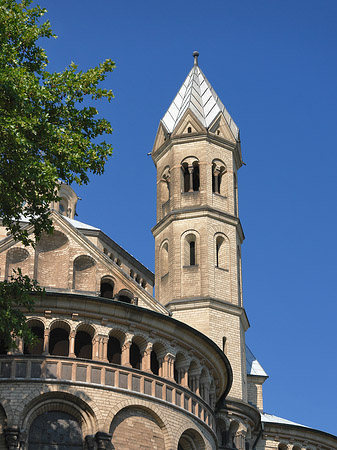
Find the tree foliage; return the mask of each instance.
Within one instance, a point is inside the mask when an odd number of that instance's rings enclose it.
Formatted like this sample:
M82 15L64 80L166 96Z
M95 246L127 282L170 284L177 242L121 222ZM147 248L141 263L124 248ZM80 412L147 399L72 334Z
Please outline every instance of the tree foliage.
M31 294L36 294L43 295L44 290L39 287L37 281L31 279L27 276L23 276L18 268L11 277L9 281L0 282L0 338L4 349L8 350L16 348L16 338L20 338L24 339L25 343L32 345L35 341L35 336L26 321L26 318L22 308L26 311L33 311L34 299Z
M88 171L98 175L103 172L105 162L112 152L111 146L104 140L98 142L98 137L113 132L110 123L103 118L97 118L98 111L90 101L104 98L110 101L113 97L111 90L98 88L99 84L114 67L114 63L109 59L95 67L83 72L73 63L62 72L52 73L47 71L48 58L44 49L39 46L40 38L54 38L49 21L40 24L41 18L46 11L38 6L31 7L32 0L0 0L0 214L4 224L15 237L26 245L33 243L25 230L20 227L20 220L23 214L34 227L34 235L39 238L42 232L52 230L52 224L48 216L50 202L58 200L57 181L61 180L69 184L73 182L85 185L88 181Z

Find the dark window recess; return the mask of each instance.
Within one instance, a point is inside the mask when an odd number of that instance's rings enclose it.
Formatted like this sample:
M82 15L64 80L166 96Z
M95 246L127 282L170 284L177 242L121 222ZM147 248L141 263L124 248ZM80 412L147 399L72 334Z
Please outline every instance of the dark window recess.
M154 350L153 352L152 350L151 355L151 370L153 374L158 375L159 373L159 364L157 356Z
M190 250L190 266L194 266L196 264L195 251L195 241L191 241L189 244Z
M101 288L100 295L101 297L108 298L112 299L113 297L113 284L108 283L106 282L102 282L101 284Z
M3 355L7 354L8 349L5 344L4 340L1 337L0 339L0 354Z
M200 183L199 171L199 167L198 164L194 164L196 165L193 165L193 191L199 191Z
M219 267L219 257L220 247L221 245L217 240L216 245L216 267Z
M178 375L178 371L176 367L176 365L174 362L174 379L176 382L177 383L179 382Z
M120 295L118 298L119 301L127 303L131 303L131 299L128 297L124 295Z
M189 192L190 177L189 170L187 165L183 165L182 170L183 170L184 188L184 192Z
M137 344L133 343L132 343L130 347L130 363L132 367L137 369L141 369L141 357L140 350Z
M121 347L120 343L118 339L114 337L110 337L108 343L108 353L107 357L109 362L112 363L120 365L121 363Z
M42 355L43 351L44 334L44 330L43 327L40 327L36 326L31 328L32 333L36 336L36 341L34 345L33 346L29 345L29 346L25 344L24 347L24 354L35 355Z
M28 450L53 450L58 449L79 450L83 449L83 444L81 427L75 418L71 415L62 411L49 411L38 416L33 422L29 430L28 445Z
M60 328L56 328L52 330L51 329L49 340L49 353L50 355L61 356L68 356L69 352L69 336L68 332L64 329Z
M79 358L92 359L92 339L90 335L86 332L84 331L78 331L75 338L75 355Z

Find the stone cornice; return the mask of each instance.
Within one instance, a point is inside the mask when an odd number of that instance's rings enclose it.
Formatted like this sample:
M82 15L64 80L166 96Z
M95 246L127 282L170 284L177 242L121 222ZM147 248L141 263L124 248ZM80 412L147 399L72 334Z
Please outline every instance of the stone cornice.
M142 272L146 276L154 283L154 273L151 271L122 247L119 245L102 231L100 230L93 230L83 229L79 228L79 229L83 235L88 236L96 237L114 249L125 259L137 269Z
M245 332L250 326L249 321L244 308L225 301L223 300L210 297L198 297L196 298L190 298L174 299L165 305L171 312L191 309L195 309L196 305L199 308L209 308L217 310L231 314L239 317L243 325Z
M42 299L40 295L34 295L35 299L34 308L34 315L39 314L44 315L46 310L51 311L53 315L67 315L71 316L75 310L78 314L77 320L84 319L93 319L100 322L104 317L108 322L125 324L128 328L134 324L135 328L155 332L164 336L169 340L176 340L189 348L194 341L195 352L199 354L201 359L208 360L210 364L214 367L218 375L223 377L222 383L224 391L221 395L227 395L231 387L232 381L232 370L229 362L226 356L216 344L209 338L194 328L167 315L149 309L115 300L98 297L91 295L85 295L66 293L57 293L47 292Z
M262 439L268 439L272 438L279 441L284 441L293 440L299 442L304 442L306 447L312 445L322 449L337 450L337 437L329 433L319 430L304 426L298 425L279 423L263 422L263 432Z
M135 293L137 297L141 297L149 306L149 308L153 308L162 313L163 314L168 314L167 309L157 300L153 297L133 279L127 274L114 262L91 242L84 234L71 224L60 214L54 210L52 210L50 216L54 223L66 234L71 235L73 239L91 255L95 260L100 262L109 271L113 267L114 272L124 280L126 279L128 283L131 283L132 289ZM4 251L16 243L16 242L11 235L0 242L0 252ZM28 224L27 229L29 234L33 232L33 227Z
M248 381L252 381L254 383L260 384L262 385L269 377L268 375L264 376L251 374L247 374L247 377Z
M261 417L260 413L257 408L247 403L235 398L231 397L224 398L224 396L216 403L216 415L224 411L226 415L239 417L242 419L249 421L253 429L257 430L261 421Z
M156 166L158 162L174 145L187 143L192 142L206 141L233 152L233 154L236 166L238 169L242 166L242 162L241 149L240 142L234 143L221 137L207 131L203 132L199 132L187 134L176 136L170 136L155 152L151 153L154 162Z
M187 207L176 210L171 211L160 221L154 226L151 230L155 238L165 227L166 227L175 220L183 220L191 218L198 218L207 217L218 220L221 220L226 223L235 226L239 235L241 241L242 243L245 238L240 219L234 216L212 207L205 205L200 205L202 206Z

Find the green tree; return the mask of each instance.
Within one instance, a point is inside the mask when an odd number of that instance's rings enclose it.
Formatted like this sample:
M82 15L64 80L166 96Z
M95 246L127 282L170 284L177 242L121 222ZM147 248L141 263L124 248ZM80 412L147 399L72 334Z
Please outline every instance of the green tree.
M40 39L54 37L49 21L40 24L40 20L46 11L38 6L31 7L32 0L0 0L0 217L15 239L20 240L26 245L33 243L26 230L19 225L23 214L34 227L35 238L40 238L42 231L51 232L52 224L49 218L49 204L58 199L57 179L69 184L73 182L84 185L89 181L88 172L99 174L103 173L105 163L113 148L104 140L99 143L97 137L113 132L110 124L105 118L97 118L98 111L90 101L105 98L109 101L114 97L111 91L97 87L114 68L114 63L108 59L97 67L81 72L73 62L63 72L51 73L47 71L48 60L44 49L39 46Z
M34 345L35 341L35 336L26 321L26 318L22 308L27 311L33 311L34 298L31 294L39 295L43 295L44 291L38 285L37 281L31 279L27 276L23 276L18 268L11 277L9 281L0 282L0 338L1 342L0 346L4 347L0 351L12 349L16 347L16 338L22 338L26 344Z
M73 62L63 72L52 73L47 70L48 59L45 50L38 45L42 38L54 38L49 21L40 22L46 10L38 6L32 6L32 0L0 0L0 215L2 222L16 239L27 245L32 244L45 232L52 232L53 228L49 215L49 203L58 200L58 180L68 183L86 184L89 180L88 173L99 174L103 173L105 162L112 152L112 146L99 136L113 132L110 123L103 118L97 118L98 110L92 105L99 99L106 98L109 102L113 97L111 90L102 89L98 86L114 68L114 63L109 59L98 66L82 73ZM34 337L26 322L23 311L32 311L34 299L29 292L42 293L35 281L23 276L19 270L10 280L0 283L0 338L6 348L14 348L16 337L24 338L26 344L34 344ZM23 215L35 229L31 236L20 224Z

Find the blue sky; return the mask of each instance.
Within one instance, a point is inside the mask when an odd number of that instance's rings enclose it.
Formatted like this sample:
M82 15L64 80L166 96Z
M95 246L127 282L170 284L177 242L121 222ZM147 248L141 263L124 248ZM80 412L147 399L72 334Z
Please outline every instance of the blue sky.
M241 130L243 158L246 164L239 171L240 215L246 238L242 248L244 301L251 327L247 334L247 343L270 377L264 386L265 411L336 434L337 370L336 353L336 215L336 182L337 26L337 1L283 0L211 0L207 3L196 0L161 2L155 1L67 0L41 0L40 4L48 9L48 16L59 39L42 42L50 59L49 70L60 71L73 60L85 70L110 57L118 67L107 79L105 85L113 90L116 98L110 103L98 103L99 112L113 124L114 132L109 139L115 148L113 158L108 162L104 176L92 178L91 184L76 190L82 199L78 207L78 219L100 228L152 270L154 266L154 242L150 230L155 224L155 167L147 153L151 151L158 125L193 64L192 52L198 49L200 66Z

